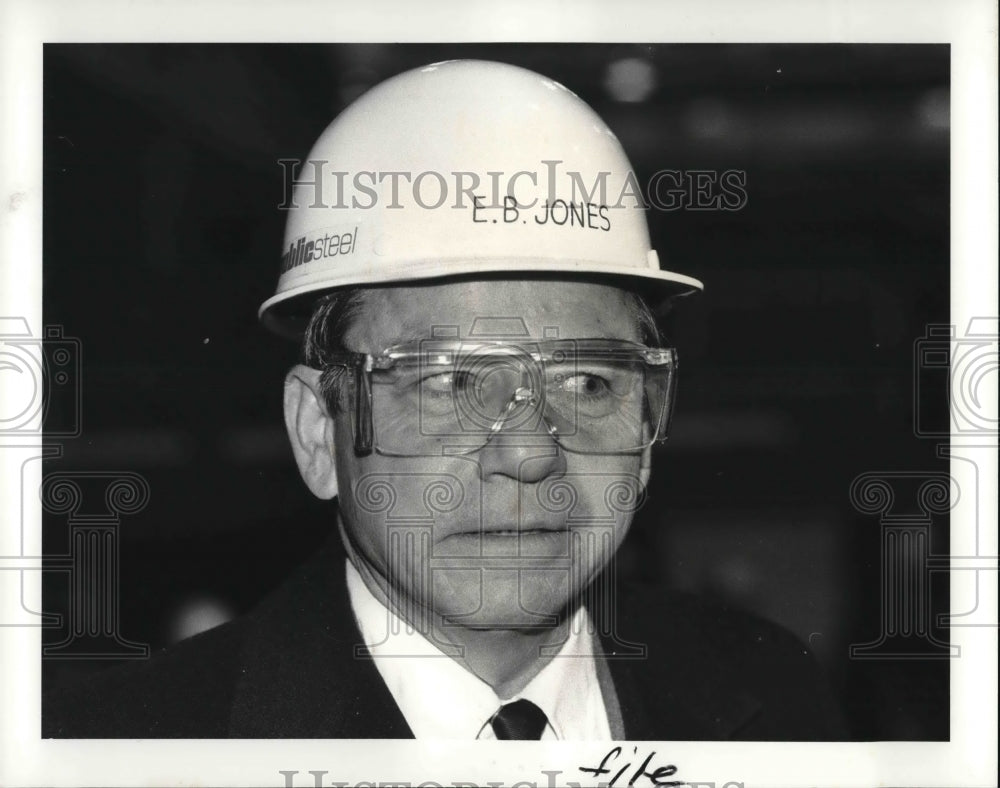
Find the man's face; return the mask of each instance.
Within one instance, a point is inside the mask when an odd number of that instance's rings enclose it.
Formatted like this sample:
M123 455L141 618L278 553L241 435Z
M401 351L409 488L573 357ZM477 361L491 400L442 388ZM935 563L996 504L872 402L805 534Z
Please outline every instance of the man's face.
M624 455L582 454L564 450L544 431L500 430L478 451L450 456L394 457L374 453L360 457L354 452L352 415L349 408L335 416L334 437L342 535L354 562L370 588L413 623L433 611L467 627L521 629L554 623L551 617L570 605L610 560L627 533L634 507L628 503L641 495L648 477L649 451ZM485 329L491 339L519 340L515 333L523 327L531 338L640 340L631 296L614 287L590 283L527 281L471 281L430 286L385 288L368 291L344 341L349 350L376 354L396 344L440 336L440 327L456 327L459 339L482 339ZM419 431L418 418L413 423L392 428ZM375 423L376 434L389 425Z

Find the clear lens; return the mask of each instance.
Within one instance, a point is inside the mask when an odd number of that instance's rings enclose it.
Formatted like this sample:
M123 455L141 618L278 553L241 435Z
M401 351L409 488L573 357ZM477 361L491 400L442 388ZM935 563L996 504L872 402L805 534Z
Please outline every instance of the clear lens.
M469 453L478 450L498 434L522 436L526 443L554 440L569 451L598 454L631 453L665 437L675 368L675 352L612 340L564 340L529 343L492 342L482 343L431 340L389 349L371 363L371 416L374 429L374 448L384 454L411 456Z

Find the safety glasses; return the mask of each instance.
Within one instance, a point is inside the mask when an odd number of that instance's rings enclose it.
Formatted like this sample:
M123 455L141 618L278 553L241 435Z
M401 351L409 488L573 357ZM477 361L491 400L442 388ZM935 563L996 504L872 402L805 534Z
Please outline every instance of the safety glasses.
M397 345L375 355L350 352L331 355L324 370L343 406L351 408L356 453L409 457L472 454L500 435L536 446L539 440L553 441L570 452L607 455L637 453L667 436L676 390L677 352L672 348L652 348L622 340L594 339L524 341L427 340Z

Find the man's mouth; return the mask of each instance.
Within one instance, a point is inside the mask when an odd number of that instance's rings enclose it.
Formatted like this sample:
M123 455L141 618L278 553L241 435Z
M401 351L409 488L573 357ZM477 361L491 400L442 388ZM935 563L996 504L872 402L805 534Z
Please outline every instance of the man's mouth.
M554 557L563 561L571 548L570 537L571 530L565 527L541 526L532 525L527 527L486 527L452 533L436 543L435 556L446 561L450 558L478 558L517 559L519 563L535 559L544 561L546 566Z
M567 529L561 526L536 526L532 525L513 528L502 528L484 527L458 532L453 535L460 536L509 537L561 534L566 533Z
M528 529L515 529L485 530L480 532L484 535L493 536L519 536L544 533L557 533L563 529L543 528L530 528Z

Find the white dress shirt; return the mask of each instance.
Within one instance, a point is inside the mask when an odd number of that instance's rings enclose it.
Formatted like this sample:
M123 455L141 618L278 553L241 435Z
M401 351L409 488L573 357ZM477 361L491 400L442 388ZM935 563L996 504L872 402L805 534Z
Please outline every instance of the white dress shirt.
M363 638L384 681L417 739L496 739L490 720L502 704L519 699L530 700L543 710L548 721L541 740L582 740L611 741L611 733L594 659L589 615L582 605L574 615L567 640L556 656L515 696L501 699L490 686L440 650L413 628L409 627L372 594L353 565L347 560L347 583L351 604Z

